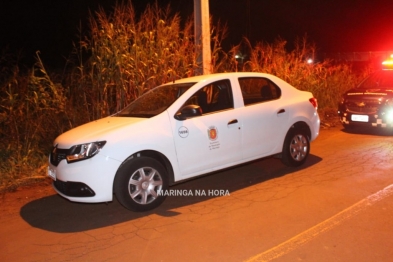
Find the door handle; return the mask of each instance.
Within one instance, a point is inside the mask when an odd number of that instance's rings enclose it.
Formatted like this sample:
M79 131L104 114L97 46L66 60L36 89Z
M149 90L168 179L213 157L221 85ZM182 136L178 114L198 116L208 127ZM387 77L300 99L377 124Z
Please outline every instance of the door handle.
M228 125L230 125L238 123L238 120L237 119L234 119L230 121L229 120Z
M277 114L280 114L285 113L285 109L280 109Z

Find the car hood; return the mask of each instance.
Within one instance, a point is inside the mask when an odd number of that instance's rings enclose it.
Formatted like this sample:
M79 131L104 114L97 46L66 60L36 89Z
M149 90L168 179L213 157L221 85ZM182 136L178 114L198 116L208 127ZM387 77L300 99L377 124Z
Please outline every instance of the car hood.
M107 117L91 122L90 122L72 129L58 136L54 142L54 145L58 144L62 148L68 148L74 145L91 142L100 141L107 139L108 134L115 132L123 127L129 126L142 121L146 121L146 118L117 117Z

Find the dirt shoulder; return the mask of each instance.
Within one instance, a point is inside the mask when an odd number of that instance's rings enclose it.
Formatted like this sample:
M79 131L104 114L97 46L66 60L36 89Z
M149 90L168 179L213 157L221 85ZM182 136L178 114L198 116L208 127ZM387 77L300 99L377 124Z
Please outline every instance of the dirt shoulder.
M27 185L20 186L13 190L4 192L0 195L0 211L2 215L9 215L13 214L18 213L23 206L32 201L38 199L51 195L56 194L52 187L50 178L46 178L39 181L40 182L34 181Z

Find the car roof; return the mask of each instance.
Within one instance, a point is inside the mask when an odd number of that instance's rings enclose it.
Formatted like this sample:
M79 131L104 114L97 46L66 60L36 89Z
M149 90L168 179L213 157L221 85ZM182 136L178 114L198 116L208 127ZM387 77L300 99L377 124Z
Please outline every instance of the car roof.
M205 75L194 76L186 78L176 80L170 83L178 83L197 82L211 80L218 79L236 77L254 77L258 76L261 77L272 76L270 75L265 73L249 72L228 72L224 73L217 73Z

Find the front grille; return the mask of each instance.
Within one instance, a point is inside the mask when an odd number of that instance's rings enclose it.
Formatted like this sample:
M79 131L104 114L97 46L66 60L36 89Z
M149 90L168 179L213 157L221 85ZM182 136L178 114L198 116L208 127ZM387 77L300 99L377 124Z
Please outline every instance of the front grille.
M377 99L364 99L360 98L356 99L357 98L350 98L352 99L347 99L345 103L347 110L352 113L363 114L377 114L378 109L380 106L380 101Z
M68 153L69 149L60 149L56 147L54 147L51 152L50 157L50 163L55 166L58 166L59 162L65 159Z

